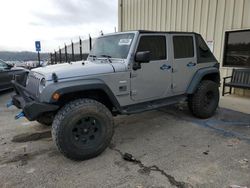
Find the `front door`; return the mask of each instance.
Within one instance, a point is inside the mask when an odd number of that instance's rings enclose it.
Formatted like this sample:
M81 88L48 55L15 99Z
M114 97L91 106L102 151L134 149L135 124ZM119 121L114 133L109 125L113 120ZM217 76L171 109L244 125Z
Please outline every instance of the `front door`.
M185 93L194 75L197 70L196 52L194 35L192 34L173 34L175 35L171 35L172 40L171 45L172 43L173 55L173 83L172 88L173 86L173 92L176 94L181 94Z
M171 90L171 71L172 63L168 60L167 39L168 35L164 34L140 34L139 38L136 52L150 51L150 62L146 63L141 63L141 68L136 70L132 70L131 77L131 96L132 100L143 102L144 101L152 100L165 97Z

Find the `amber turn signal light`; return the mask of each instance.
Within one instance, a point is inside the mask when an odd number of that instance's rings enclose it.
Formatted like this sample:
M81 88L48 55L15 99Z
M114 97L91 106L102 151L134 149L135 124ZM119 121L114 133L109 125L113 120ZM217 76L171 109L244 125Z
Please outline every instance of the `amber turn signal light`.
M60 94L55 92L52 96L52 99L56 101L58 101L60 97Z

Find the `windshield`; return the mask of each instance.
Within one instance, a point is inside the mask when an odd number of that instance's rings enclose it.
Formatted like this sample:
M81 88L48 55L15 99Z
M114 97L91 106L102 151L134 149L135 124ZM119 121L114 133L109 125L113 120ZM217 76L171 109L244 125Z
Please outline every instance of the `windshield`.
M119 34L110 36L106 36L99 38L96 40L92 50L91 49L90 56L99 57L109 56L111 58L119 58L123 59L127 58L128 53L133 39L134 35L133 33L129 33L125 34Z

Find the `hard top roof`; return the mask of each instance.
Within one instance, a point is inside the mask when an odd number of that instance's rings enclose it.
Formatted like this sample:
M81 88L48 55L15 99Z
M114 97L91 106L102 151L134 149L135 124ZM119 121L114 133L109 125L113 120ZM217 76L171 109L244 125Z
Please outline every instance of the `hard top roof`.
M176 34L174 33L179 34L197 34L199 33L193 32L189 32L175 31L159 31L145 30L135 30L138 31L140 33L163 33Z

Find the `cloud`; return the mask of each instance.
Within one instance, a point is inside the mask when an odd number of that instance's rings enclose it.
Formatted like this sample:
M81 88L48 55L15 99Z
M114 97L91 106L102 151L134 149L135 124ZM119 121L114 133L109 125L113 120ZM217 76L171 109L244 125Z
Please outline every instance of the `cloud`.
M108 1L100 0L51 0L51 7L53 7L53 12L38 11L34 11L33 14L37 20L29 24L36 25L59 26L66 26L79 25L91 23L113 23L117 22L117 0L106 0Z
M2 31L1 29L0 42L1 40L0 50L14 50L12 51L21 50L19 51L28 50L34 51L34 41L39 40L42 42L42 51L50 52L59 47L57 46L64 46L64 43L70 44L71 40L76 41L78 40L80 35L84 39L88 38L89 33L93 37L98 36L101 29L105 33L114 32L114 27L117 26L118 18L118 0L41 0L37 1L33 0L6 0L0 2L0 20Z

